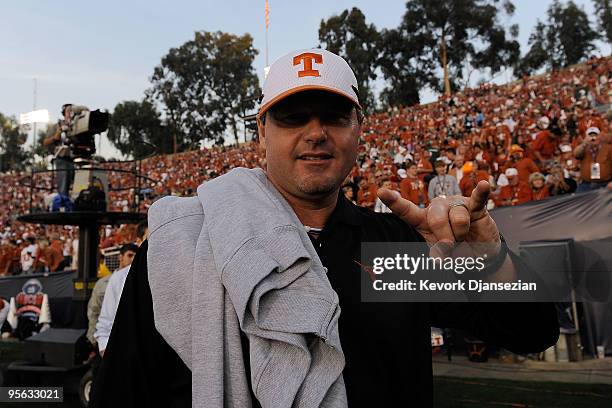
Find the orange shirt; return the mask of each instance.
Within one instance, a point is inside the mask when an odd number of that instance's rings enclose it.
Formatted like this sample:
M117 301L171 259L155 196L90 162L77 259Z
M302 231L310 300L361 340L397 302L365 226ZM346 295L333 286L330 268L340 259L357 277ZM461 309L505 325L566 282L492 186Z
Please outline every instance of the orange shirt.
M496 206L500 207L503 206L512 206L522 204L531 200L531 189L528 183L519 181L519 183L513 186L509 185L502 187L499 193L494 201L495 201Z
M483 170L478 170L475 174L471 172L463 176L459 184L459 186L462 192L463 196L470 196L473 190L481 180L489 181L489 173Z
M11 259L11 255L9 252L9 248L1 247L0 248L0 276L3 276L6 272L8 268Z
M377 196L376 191L377 193L377 188L374 184L370 184L364 189L359 188L358 195L358 204L367 207L373 206L376 200Z
M44 265L48 266L50 271L56 271L63 259L62 253L58 251L51 246L49 246L43 250L39 249L36 255L36 259L34 263L34 269Z
M417 205L423 204L424 206L428 206L428 196L427 192L425 188L425 183L418 178L408 178L403 179L400 183L400 193L402 197L409 200Z
M592 180L591 177L591 166L593 162L593 156L591 150L588 146L585 148L583 157L580 160L580 164L581 180L587 182L595 181L596 182L604 182L612 180L612 145L606 143L601 145L596 155L596 162L599 163L600 169L600 178Z
M517 162L512 161L508 161L502 168L502 173L508 168L516 168L518 172L518 176L519 180L524 182L528 182L530 174L535 172L539 172L540 170L539 168L531 158L527 157L523 157Z
M549 131L545 130L538 133L535 139L531 145L531 147L534 151L538 151L544 160L548 160L553 158L557 144L557 139L553 137Z
M418 178L422 181L424 181L425 176L433 172L433 167L428 159L421 159L417 164Z

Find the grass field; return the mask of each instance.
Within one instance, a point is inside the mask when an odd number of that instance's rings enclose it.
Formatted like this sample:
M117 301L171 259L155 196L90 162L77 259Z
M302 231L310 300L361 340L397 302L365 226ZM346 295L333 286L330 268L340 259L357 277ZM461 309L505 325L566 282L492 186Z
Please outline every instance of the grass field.
M520 381L477 379L446 377L434 377L434 407L439 408L501 408L505 407L518 408L612 408L612 385L564 383L550 382L528 382Z

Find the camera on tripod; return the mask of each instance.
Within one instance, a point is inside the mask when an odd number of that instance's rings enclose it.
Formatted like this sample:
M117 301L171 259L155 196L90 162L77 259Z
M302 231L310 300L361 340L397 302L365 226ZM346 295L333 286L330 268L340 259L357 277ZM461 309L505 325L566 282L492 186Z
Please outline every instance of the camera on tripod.
M64 135L63 141L75 158L90 158L95 152L95 143L94 136L107 130L109 119L109 113L98 110L90 110L85 106L69 104L62 105L62 113L63 117L60 121L61 130Z

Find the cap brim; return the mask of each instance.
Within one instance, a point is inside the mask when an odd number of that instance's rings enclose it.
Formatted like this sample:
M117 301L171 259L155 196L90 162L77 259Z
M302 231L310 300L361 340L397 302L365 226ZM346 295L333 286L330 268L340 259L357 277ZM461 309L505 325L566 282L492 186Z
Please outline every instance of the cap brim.
M312 90L318 90L325 91L339 95L344 97L353 103L357 107L362 110L362 108L358 101L354 98L347 94L337 89L329 87L317 85L304 85L298 87L292 88L276 96L261 106L257 114L257 119L260 119L262 115L269 110L272 106L291 95L302 92Z

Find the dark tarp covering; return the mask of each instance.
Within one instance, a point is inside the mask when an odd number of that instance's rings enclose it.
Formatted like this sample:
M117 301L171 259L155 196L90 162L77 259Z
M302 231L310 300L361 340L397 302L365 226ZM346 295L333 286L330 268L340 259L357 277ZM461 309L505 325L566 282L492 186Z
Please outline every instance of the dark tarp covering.
M512 207L506 207L493 210L492 215L510 248L517 253L522 243L537 241L556 241L568 239L573 241L572 267L574 272L583 273L588 278L588 273L608 273L612 282L612 192L604 188L586 193L560 196ZM612 299L608 298L605 302L584 303L587 331L591 331L595 345L604 345L607 354L612 353Z

